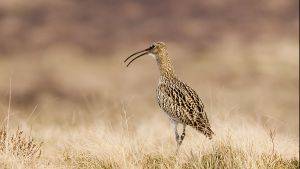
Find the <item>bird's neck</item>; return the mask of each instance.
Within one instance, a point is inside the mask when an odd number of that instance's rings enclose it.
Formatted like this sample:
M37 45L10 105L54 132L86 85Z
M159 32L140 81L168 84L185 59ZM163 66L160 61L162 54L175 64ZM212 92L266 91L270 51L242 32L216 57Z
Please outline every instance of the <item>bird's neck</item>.
M157 62L160 72L161 76L165 76L170 77L176 76L175 75L174 69L170 58L168 55L167 51L164 51L160 52L156 58Z

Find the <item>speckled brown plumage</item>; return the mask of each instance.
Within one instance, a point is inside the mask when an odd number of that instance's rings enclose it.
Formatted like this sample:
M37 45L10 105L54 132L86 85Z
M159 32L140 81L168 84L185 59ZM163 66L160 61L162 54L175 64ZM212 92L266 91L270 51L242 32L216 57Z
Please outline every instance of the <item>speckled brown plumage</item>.
M167 52L166 45L161 42L157 42L152 45L148 48L140 52L135 53L126 59L125 62L131 57L137 54L141 54L128 63L128 65L137 58L146 54L152 54L156 59L160 72L160 76L158 85L157 90L157 101L160 107L169 117L174 124L175 135L178 146L180 146L185 136L185 129L186 125L190 126L194 128L202 133L210 139L212 138L213 132L211 129L207 115L204 109L204 105L201 100L193 89L183 82L179 80L175 74L172 64ZM183 125L183 133L179 136L177 129L178 123Z
M157 90L157 101L159 105L170 118L174 121L178 123L185 124L194 128L201 132L206 136L211 139L213 133L210 126L206 113L204 110L204 106L202 102L194 90L184 83L180 81L177 77L168 77L161 76L160 79Z

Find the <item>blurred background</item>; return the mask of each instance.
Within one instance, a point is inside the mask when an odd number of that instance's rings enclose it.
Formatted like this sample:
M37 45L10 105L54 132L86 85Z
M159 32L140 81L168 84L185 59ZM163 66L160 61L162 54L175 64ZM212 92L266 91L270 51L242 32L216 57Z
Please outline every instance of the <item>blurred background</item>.
M52 125L57 124L69 126L85 125L94 120L99 119L112 125L118 124L123 117L125 112L133 127L154 116L167 120L156 104L155 90L159 74L154 58L146 56L138 60L129 68L124 67L123 60L134 52L145 48L155 41L162 41L166 43L179 77L193 87L202 98L213 124L217 120L229 120L233 118L246 118L248 121L268 127L275 127L279 132L298 137L299 113L298 95L299 77L299 1L295 0L246 1L230 0L219 1L215 0L205 1L191 0L183 1L165 1L151 0L133 1L125 0L121 1L71 0L1 0L0 5L0 112L3 119L7 111L11 80L12 118L25 119L33 125Z

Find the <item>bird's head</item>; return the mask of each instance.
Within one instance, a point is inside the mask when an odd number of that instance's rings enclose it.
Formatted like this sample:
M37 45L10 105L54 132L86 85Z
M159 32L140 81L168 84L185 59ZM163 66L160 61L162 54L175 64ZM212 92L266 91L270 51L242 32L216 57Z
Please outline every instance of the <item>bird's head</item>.
M127 65L127 67L135 60L140 57L148 54L153 55L156 57L163 57L162 53L166 53L167 48L165 44L166 43L160 42L154 42L151 46L145 49L134 53L128 57L126 58L124 62L127 63L125 62L129 61ZM134 57L131 61L128 60L131 58Z

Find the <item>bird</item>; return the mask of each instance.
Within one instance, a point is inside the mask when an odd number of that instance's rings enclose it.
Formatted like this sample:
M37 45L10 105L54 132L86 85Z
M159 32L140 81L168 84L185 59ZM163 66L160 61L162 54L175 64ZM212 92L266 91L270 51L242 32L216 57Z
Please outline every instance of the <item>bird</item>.
M163 42L154 42L148 48L134 53L125 59L124 62L127 67L134 61L142 56L149 55L154 57L157 63L159 69L160 75L158 85L156 90L157 100L159 106L168 116L173 125L174 129L175 137L177 144L177 151L184 139L186 134L186 126L190 126L206 136L207 138L212 139L214 133L211 128L206 112L204 109L204 105L202 101L194 90L189 86L185 83L180 80L175 73L174 68L168 53L166 44ZM178 126L180 123L183 127L182 128L182 132L179 136L178 130Z

